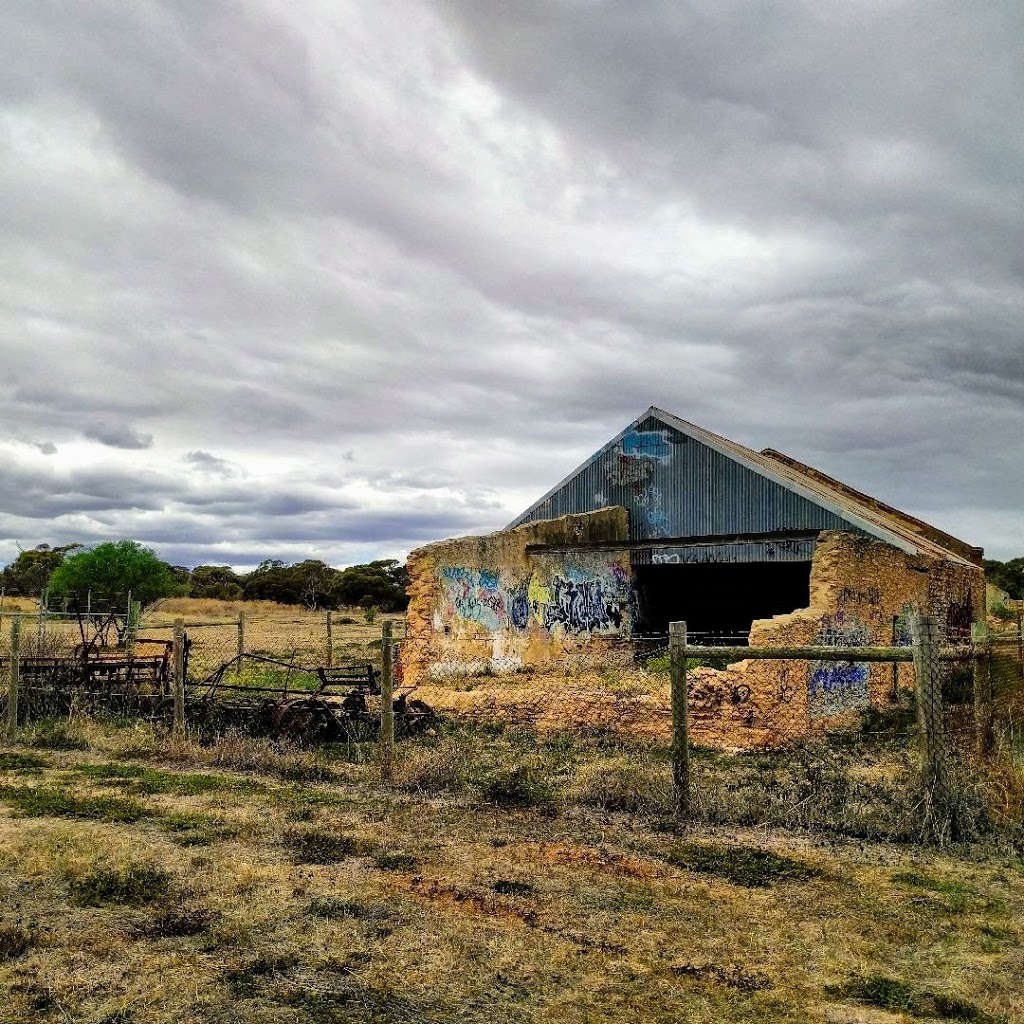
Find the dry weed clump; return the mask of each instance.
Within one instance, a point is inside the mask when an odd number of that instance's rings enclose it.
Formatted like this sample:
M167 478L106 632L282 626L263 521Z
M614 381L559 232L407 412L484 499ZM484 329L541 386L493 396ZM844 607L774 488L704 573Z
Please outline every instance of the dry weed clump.
M657 764L644 752L596 758L580 765L566 795L577 802L610 810L649 814L666 813L672 808L672 787L670 771L665 764Z
M449 736L430 746L410 745L402 748L402 759L396 771L396 785L409 792L430 795L461 793L467 788L480 754L478 744L464 736Z

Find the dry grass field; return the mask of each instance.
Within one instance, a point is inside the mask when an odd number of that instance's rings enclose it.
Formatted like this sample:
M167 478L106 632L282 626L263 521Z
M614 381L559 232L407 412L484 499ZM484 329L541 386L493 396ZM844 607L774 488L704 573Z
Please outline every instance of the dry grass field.
M120 727L77 721L27 727L0 754L0 984L0 1021L11 1022L452 1022L773 1022L1024 1021L1024 860L1007 840L942 852L829 834L707 824L683 834L667 815L667 767L655 751L510 734L461 732L402 746L394 786L382 787L373 746L345 745L313 753L231 738L209 748L135 724Z

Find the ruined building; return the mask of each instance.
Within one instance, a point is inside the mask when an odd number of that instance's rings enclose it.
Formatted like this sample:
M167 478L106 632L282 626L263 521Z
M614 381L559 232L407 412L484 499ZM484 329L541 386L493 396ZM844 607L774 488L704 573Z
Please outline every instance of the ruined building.
M409 639L401 656L407 681L543 665L570 652L629 644L642 649L674 620L685 620L697 643L744 642L759 646L909 644L908 615L916 609L936 616L948 636L959 639L983 613L984 585L980 550L773 450L754 451L652 407L498 534L433 543L410 555ZM746 661L720 672L697 670L693 697L696 726L701 727L701 693L707 693L715 714L705 714L703 727L733 744L756 745L792 735L871 703L884 707L902 683L891 665Z

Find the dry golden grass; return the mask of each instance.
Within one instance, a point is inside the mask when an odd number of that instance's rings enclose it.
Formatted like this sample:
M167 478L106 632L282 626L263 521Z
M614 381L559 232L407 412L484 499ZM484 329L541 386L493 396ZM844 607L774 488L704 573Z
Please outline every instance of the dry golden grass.
M514 751L507 741L451 737L432 747L403 746L398 773L403 789L383 789L369 748L334 758L243 739L208 748L140 726L122 729L72 722L64 737L89 749L44 749L23 743L0 750L0 937L11 936L0 964L0 1021L267 1022L676 1022L908 1021L897 1005L955 1008L963 1020L1024 1020L1024 861L1009 849L978 847L964 854L731 827L674 834L660 817L610 811L641 793L640 809L659 806L663 793L637 786L643 758L609 750L598 763L574 760L567 746L523 748L556 796L519 809L499 808L479 796ZM75 798L59 816L32 813L31 786ZM143 808L133 821L103 819L111 800L133 800Z

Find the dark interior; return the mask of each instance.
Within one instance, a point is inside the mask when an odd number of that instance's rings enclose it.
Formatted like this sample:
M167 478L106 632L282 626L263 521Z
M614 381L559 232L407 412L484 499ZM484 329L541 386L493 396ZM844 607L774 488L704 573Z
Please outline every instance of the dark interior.
M669 621L685 621L689 633L706 635L695 639L700 643L744 643L754 620L792 611L809 605L810 562L755 562L751 563L723 563L644 565L634 567L636 586L636 616L634 635L667 634Z

